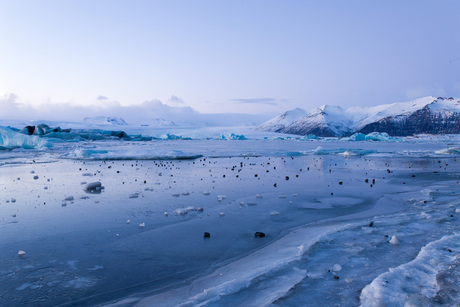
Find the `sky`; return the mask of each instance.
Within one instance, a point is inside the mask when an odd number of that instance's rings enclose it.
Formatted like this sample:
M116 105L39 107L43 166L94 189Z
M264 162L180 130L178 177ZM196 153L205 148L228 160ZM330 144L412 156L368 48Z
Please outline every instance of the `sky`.
M0 118L28 110L60 110L109 110L113 108L139 109L143 105L157 105L160 111L206 113L243 113L273 115L298 107L308 110L326 104L343 106L370 106L410 100L425 96L460 96L460 37L459 28L460 2L456 0L428 1L403 1L389 0L363 1L246 0L242 1L140 0L121 1L117 0L0 0Z

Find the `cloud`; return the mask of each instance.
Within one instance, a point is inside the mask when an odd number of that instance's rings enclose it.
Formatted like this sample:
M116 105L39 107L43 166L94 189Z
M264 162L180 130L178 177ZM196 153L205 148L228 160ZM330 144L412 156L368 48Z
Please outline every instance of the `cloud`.
M241 98L237 99L232 99L230 100L241 104L261 104L272 105L276 105L280 102L279 101L278 99L270 98Z
M100 95L100 96L97 97L97 100L107 100L109 99L105 96Z
M157 99L148 100L136 105L124 106L115 101L107 100L96 105L84 106L73 105L69 103L49 103L37 106L29 103L21 103L15 94L0 96L0 120L7 121L12 121L11 124L21 122L25 124L31 121L39 121L46 120L60 122L65 126L65 122L80 122L86 117L96 117L100 116L115 117L120 117L130 124L148 124L159 118L170 120L181 126L194 127L219 126L257 125L269 119L266 115L260 115L236 113L226 114L204 114L196 111L182 102L183 106L171 106Z
M167 103L171 105L183 105L185 104L183 100L180 98L174 95L173 95L168 99Z
M2 110L2 114L3 114L10 117L17 118L18 115L22 114L27 111L27 106L23 104L18 101L18 97L17 95L13 93L9 93L2 96L0 96L0 110Z
M194 115L199 114L190 107L186 106L170 106L157 99L149 100L136 105L122 106L119 102L110 100L106 98L98 99L104 102L96 105L80 106L69 103L62 103L52 102L40 105L34 105L30 103L23 103L19 102L18 96L12 93L6 95L0 96L0 119L9 120L9 119L32 120L74 121L79 123L84 117L107 116L114 116L121 117L128 121L136 122L140 120L147 120L162 117L174 120L178 120L185 117L193 118ZM176 97L176 100L182 100Z

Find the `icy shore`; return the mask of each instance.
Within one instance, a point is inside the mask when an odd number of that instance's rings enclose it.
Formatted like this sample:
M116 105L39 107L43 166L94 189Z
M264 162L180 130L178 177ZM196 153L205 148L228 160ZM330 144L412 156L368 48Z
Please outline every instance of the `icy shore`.
M32 149L18 148L0 151L0 229L0 304L6 306L24 305L45 306L58 305L183 306L256 306L273 305L288 306L328 304L332 306L355 305L450 304L458 299L458 247L455 242L460 229L458 193L459 175L458 138L452 137L371 142L367 141L271 139L246 133L248 140L226 139L168 139L152 141L106 141L54 142L51 147ZM264 232L266 237L256 239L255 232Z

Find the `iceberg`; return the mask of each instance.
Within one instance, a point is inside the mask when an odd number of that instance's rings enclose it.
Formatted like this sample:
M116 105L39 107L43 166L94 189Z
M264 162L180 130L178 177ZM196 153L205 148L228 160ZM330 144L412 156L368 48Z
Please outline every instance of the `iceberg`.
M366 135L362 133L356 133L348 137L341 138L342 141L374 141L389 142L400 141L400 138L396 137L392 137L387 134L389 133L383 132L384 133L377 132L373 132Z
M37 136L31 135L25 135L21 133L12 130L12 129L4 127L0 127L0 146L7 149L10 148L38 149L52 146L45 140L44 140Z
M228 136L222 135L221 138L223 140L246 140L246 138L243 134L239 135L232 133Z

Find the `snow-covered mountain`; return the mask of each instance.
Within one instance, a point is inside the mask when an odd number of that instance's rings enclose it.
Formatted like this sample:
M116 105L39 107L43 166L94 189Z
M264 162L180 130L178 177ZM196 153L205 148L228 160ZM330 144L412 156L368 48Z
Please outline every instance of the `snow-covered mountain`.
M430 96L407 102L389 104L372 107L353 107L345 109L337 106L324 105L309 112L299 109L289 111L264 123L256 129L260 130L303 135L312 134L329 137L336 136L341 137L356 133L385 132L393 136L404 136L423 133L434 134L455 134L460 133L460 100L451 97L447 98L440 97L436 98Z
M298 108L288 111L262 124L258 128L258 130L274 132L280 132L280 130L299 120L304 117L308 114L305 110Z
M126 121L122 118L116 117L96 116L98 117L87 117L82 120L86 123L97 125L127 125Z

